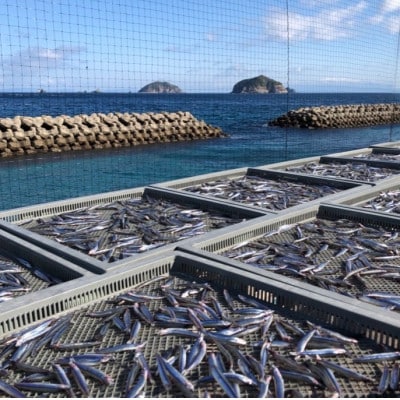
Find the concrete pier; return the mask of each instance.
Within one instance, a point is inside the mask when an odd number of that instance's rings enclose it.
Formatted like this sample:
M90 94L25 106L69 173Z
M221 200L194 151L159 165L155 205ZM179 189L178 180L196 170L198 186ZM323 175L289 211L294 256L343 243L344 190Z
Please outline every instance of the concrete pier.
M344 128L359 127L388 124L395 124L400 123L400 104L396 103L385 103L383 104L369 104L347 105L330 106L308 107L300 108L296 110L292 110L285 114L269 122L270 126L288 127L314 129L335 128Z
M133 146L153 143L168 142L213 138L226 136L220 128L212 126L194 117L191 113L180 111L179 112L141 113L94 113L90 115L83 114L74 116L63 115L55 117L47 116L34 117L22 116L0 119L0 157L6 157L39 153L112 148Z

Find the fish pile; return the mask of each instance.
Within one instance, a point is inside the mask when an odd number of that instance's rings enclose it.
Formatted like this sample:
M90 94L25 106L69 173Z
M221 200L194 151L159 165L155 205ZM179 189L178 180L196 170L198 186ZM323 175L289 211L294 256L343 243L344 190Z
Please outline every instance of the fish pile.
M372 394L395 397L399 395L399 369L400 351L380 346L366 338L355 338L305 320L303 314L296 320L283 314L284 309L273 309L254 298L215 288L209 283L182 275L178 277L167 274L153 279L112 298L72 313L52 318L7 337L0 342L0 392L7 397L45 396L74 397L235 397L367 397Z
M379 152L373 152L366 154L362 154L354 156L355 159L376 160L398 161L400 161L400 154L381 153Z
M147 195L139 199L120 200L111 203L87 207L53 216L47 219L41 218L29 221L20 225L31 231L49 237L62 244L105 262L111 262L153 249L171 243L202 234L208 231L244 221L242 219L233 217L217 211L207 211L199 209L190 209L182 205L166 200L153 198Z
M380 211L390 213L400 214L400 189L394 189L389 191L383 191L376 197L363 204L362 207L371 209L375 211Z
M318 218L309 222L284 225L258 238L240 243L224 251L223 255L265 270L295 278L322 288L349 296L393 310L400 311L400 238L397 230L387 230L382 227L368 226L352 220L343 218L335 220Z
M372 182L400 173L400 170L370 166L366 163L361 162L343 163L335 162L327 163L310 162L300 166L288 167L284 170L292 172L309 174L322 176L342 178L353 180Z
M14 298L18 296L23 295L31 291L35 291L62 282L58 278L47 273L39 266L34 265L27 260L21 257L17 257L13 260L3 255L0 255L0 303Z
M293 182L281 178L273 179L268 179L260 177L247 175L237 179L222 179L185 188L185 190L193 193L205 195L226 199L260 207L273 211L279 211L299 204L306 203L313 200L339 192L341 190L327 184L309 184Z

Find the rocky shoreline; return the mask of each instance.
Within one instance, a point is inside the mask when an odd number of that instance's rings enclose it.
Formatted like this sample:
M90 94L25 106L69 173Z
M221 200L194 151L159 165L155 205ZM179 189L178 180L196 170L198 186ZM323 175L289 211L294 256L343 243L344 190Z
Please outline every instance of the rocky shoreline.
M56 117L46 116L35 117L19 116L12 118L0 118L0 157L6 157L39 153L113 148L133 146L154 143L161 143L222 137L227 136L220 128L212 126L194 117L191 113L180 111L179 112L143 113L96 113L89 115L82 114L74 116L61 115Z
M360 127L387 124L395 124L400 123L400 104L396 103L385 103L381 104L368 104L348 105L309 107L293 110L269 122L270 126L316 129L333 128L343 128Z

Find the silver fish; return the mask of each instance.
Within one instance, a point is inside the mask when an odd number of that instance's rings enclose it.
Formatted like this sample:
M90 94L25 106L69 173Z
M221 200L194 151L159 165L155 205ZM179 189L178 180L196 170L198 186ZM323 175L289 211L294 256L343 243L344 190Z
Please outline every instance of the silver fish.
M25 398L26 396L18 389L12 385L11 385L0 379L0 391L6 394L7 396L15 398Z
M374 362L391 361L400 359L400 351L396 351L392 352L386 352L380 353L368 354L353 358L353 362L359 363L359 362L363 363L364 362Z
M234 384L233 386L227 377L218 369L217 364L215 360L215 356L212 352L209 355L208 361L209 359L209 364L210 374L214 377L215 381L219 384L228 397L232 398L236 398L240 397L235 389Z

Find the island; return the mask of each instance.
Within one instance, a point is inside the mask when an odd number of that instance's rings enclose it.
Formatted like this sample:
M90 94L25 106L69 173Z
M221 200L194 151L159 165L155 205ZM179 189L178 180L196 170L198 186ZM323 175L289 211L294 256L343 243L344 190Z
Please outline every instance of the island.
M146 85L139 90L138 93L182 93L182 90L177 86L166 82L157 81Z
M280 82L267 77L263 75L258 76L253 78L241 80L235 84L231 93L254 93L265 94L274 93L283 94L288 93L288 89Z

